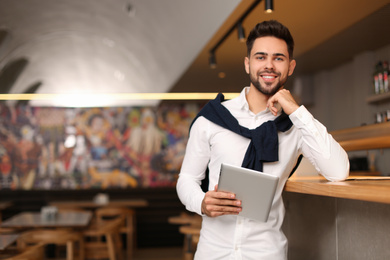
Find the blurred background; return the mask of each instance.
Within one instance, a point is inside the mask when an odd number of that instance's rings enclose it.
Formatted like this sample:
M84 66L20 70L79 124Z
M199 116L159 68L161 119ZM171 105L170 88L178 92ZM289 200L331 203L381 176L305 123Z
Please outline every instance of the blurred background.
M199 109L219 92L236 94L250 83L244 69L245 43L239 40L239 31L244 32L244 38L257 23L264 20L277 19L289 28L295 40L296 71L286 84L299 103L304 105L331 131L387 122L390 117L390 96L388 90L388 62L390 58L390 37L389 30L390 0L276 0L272 1L246 0L82 0L0 0L0 191L2 199L14 200L14 206L3 213L6 217L23 210L38 210L51 200L65 198L76 201L79 197L91 199L99 192L106 192L113 198L143 197L149 201L149 207L138 211L139 246L176 245L182 242L182 237L173 234L166 218L183 210L174 189L186 146L189 125ZM389 153L388 148L348 152L354 167L390 176ZM174 93L212 93L205 98L182 96L172 99ZM266 3L272 3L272 13L265 13ZM165 239L168 232L172 240Z

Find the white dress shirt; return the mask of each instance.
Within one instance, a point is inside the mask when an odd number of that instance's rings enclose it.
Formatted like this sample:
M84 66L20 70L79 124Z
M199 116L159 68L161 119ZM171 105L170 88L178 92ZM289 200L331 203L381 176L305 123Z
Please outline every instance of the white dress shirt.
M179 198L189 211L195 212L203 216L201 232L195 256L197 260L220 259L257 259L277 260L287 259L287 240L281 229L285 211L281 195L286 181L295 165L300 154L302 154L314 165L316 169L330 181L338 181L343 180L348 176L349 168L349 161L346 153L327 131L323 125L313 118L304 106L300 106L296 111L289 116L293 124L290 130L283 132L278 132L279 144L279 162L263 163L263 171L276 176L280 178L268 221L265 223L234 215L228 215L212 218L202 215L201 204L205 194L200 187L201 180L205 177L206 168L209 167L209 190L213 190L218 181L221 163L225 162L234 165L241 166L250 140L231 131L221 127L202 117L198 118L192 126L181 170L177 184L177 190ZM277 118L267 109L257 114L251 113L245 96L249 88L244 88L239 97L226 101L222 103L238 121L241 126L253 129L265 122Z

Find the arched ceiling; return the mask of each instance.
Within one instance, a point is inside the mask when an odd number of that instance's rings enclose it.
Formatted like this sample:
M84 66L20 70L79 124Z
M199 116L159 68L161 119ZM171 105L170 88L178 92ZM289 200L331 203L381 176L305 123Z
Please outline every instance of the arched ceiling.
M11 74L15 79L11 84L0 86L1 93L25 93L33 83L42 82L36 93L110 93L167 92L190 65L204 46L238 4L240 0L201 0L193 1L171 0L82 0L0 0L0 68L3 74ZM22 71L13 72L11 64L20 59L26 60L27 64ZM38 101L34 104L46 105L68 105L58 103L52 104L48 101ZM125 100L123 106L129 103ZM137 102L132 101L133 106ZM139 105L145 105L144 101Z

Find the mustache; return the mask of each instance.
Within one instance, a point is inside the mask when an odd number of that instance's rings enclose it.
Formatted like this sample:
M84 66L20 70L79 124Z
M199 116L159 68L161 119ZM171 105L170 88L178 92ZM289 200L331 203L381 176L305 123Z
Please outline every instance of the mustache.
M258 76L260 76L260 75L265 73L268 74L274 74L278 76L281 76L281 73L273 70L265 70L258 72Z

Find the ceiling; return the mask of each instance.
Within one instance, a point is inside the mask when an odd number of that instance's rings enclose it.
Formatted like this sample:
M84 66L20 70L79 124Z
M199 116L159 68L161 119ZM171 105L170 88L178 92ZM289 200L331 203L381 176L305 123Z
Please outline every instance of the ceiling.
M19 0L0 0L0 93L7 93L117 93L178 92L236 92L249 83L243 67L245 44L238 42L235 30L216 51L217 69L210 69L208 65L208 52L229 29L253 2L253 0L199 0L193 1L171 0ZM388 24L390 13L390 0L274 0L274 13L264 14L264 0L250 13L243 23L246 33L261 20L277 19L290 28L296 44L294 56L297 60L296 74L303 74L330 68L349 60L359 52L377 49L390 43ZM155 101L114 100L112 104L105 100L91 100L84 97L80 106L139 105L154 105ZM79 106L69 101L50 100L32 100L31 105Z
M21 93L30 92L29 87L39 85L35 93L65 93L69 94L90 93L130 93L167 92L188 67L204 46L238 4L240 0L201 0L193 1L171 0L10 0L0 0L0 29L3 35L0 47L0 69L2 69L3 81L0 77L0 88L2 93ZM154 102L118 100L94 100L83 97L79 100L77 95L71 100L33 100L32 105L83 106L138 105L144 105Z
M299 75L332 68L352 59L354 55L364 51L377 49L390 44L389 24L390 16L390 0L384 0L315 0L274 0L274 12L270 14L264 14L264 0L250 14L243 23L247 34L259 22L264 20L275 19L288 26L295 40L295 47L294 56L297 61L297 66L293 75ZM243 0L237 8L228 18L220 29L211 39L189 68L171 90L173 92L199 91L224 92L237 92L247 85L249 80L244 70L244 58L246 54L245 44L237 40L237 31L233 32L218 49L216 53L217 69L211 69L207 66L208 62L209 51L237 20L240 16L253 1L247 1ZM221 72L226 76L223 78L218 77Z

